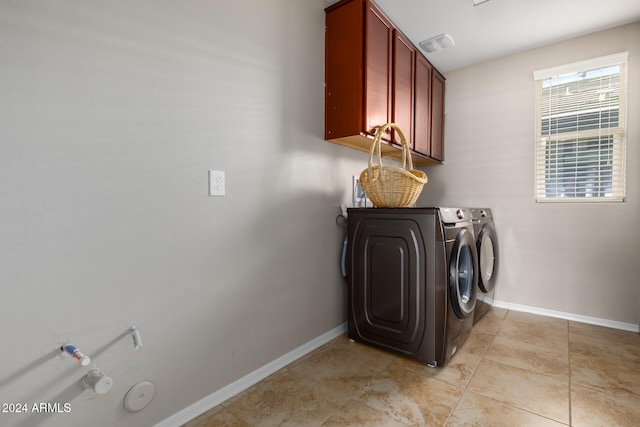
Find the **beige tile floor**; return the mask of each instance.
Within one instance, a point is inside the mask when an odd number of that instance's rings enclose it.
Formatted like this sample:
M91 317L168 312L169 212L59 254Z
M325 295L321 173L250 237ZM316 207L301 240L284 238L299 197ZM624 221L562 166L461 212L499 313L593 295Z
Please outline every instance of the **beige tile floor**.
M459 426L640 426L640 334L616 330L569 321L494 308L476 325L470 338L445 367L434 369L413 361L351 341L344 336L332 341L208 412L188 423L183 427L244 426Z

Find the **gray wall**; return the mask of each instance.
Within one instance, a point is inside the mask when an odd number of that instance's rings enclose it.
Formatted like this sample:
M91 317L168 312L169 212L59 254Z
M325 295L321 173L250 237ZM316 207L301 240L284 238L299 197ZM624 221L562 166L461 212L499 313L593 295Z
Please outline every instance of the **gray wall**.
M638 265L640 261L640 121L640 22L540 48L448 73L446 99L446 162L444 166L426 168L429 180L420 200L421 204L484 206L493 208L501 254L501 261L495 298L500 301L636 325L640 324L640 281L638 277ZM625 203L540 204L534 201L534 153L535 87L533 71L614 53L629 51L627 178L627 199Z
M366 165L367 155L323 141L324 71L324 0L177 1L50 1L3 1L0 8L0 278L2 293L0 301L0 402L72 402L71 414L0 416L1 426L139 426L152 425L346 321L345 285L337 269L343 231L334 223L340 204L351 200L351 177ZM98 399L76 387L84 371L57 350L64 341L72 341L115 381L110 394ZM131 385L147 378L156 384L157 394L152 404L136 415L126 414L120 401ZM208 169L225 170L227 197L208 198ZM145 346L134 355L130 338L121 336L132 323L139 327Z

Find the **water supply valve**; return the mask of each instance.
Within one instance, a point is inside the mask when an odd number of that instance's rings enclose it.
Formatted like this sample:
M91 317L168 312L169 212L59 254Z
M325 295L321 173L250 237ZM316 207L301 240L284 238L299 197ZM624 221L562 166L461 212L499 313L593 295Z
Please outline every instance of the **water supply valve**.
M89 356L87 356L81 352L73 345L68 344L61 347L61 350L66 352L79 362L81 366L86 367L92 362Z
M97 368L93 369L83 377L82 381L86 389L92 389L95 393L99 395L103 395L109 392L113 385L113 379L107 376Z

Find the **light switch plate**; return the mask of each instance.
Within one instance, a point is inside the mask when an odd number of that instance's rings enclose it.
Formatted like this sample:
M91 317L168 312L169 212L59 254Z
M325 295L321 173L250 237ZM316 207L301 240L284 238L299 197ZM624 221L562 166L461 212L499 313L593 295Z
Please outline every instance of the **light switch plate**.
M225 172L223 171L209 170L209 196L225 196Z

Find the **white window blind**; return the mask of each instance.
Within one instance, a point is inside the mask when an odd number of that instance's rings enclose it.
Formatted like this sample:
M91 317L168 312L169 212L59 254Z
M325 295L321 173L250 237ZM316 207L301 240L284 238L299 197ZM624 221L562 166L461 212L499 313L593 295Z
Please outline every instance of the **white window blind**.
M598 201L625 201L626 95L626 74L627 52L594 59L534 72L534 78L537 84L536 152L536 200L540 202L551 201L573 202Z

